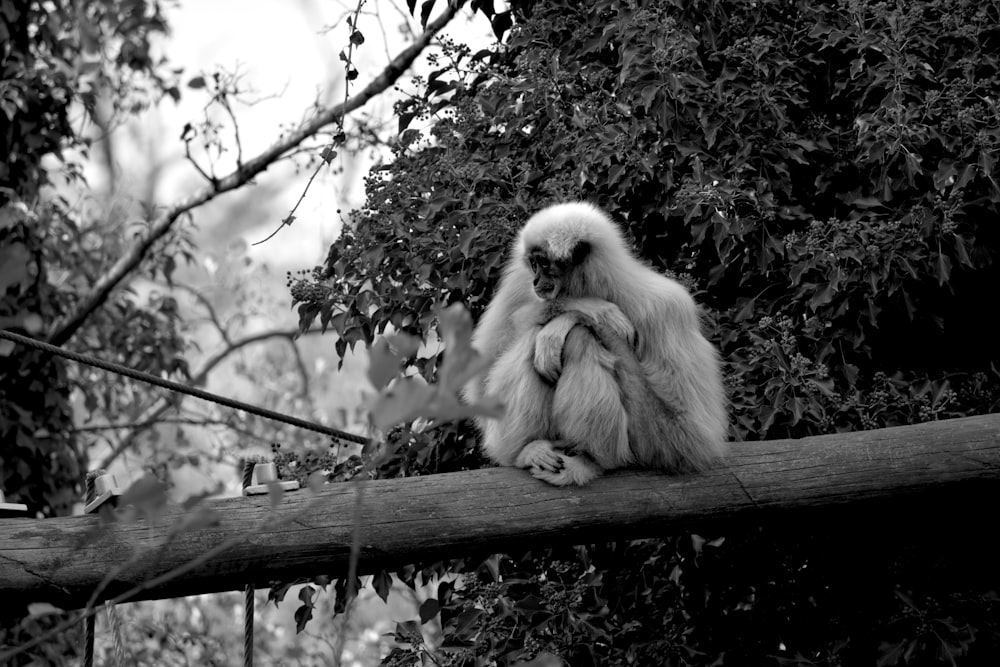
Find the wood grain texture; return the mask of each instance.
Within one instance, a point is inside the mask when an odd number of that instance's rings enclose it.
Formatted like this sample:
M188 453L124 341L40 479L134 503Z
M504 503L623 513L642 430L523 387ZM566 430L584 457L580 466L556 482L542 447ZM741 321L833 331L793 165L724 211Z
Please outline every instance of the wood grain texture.
M424 477L328 485L319 495L304 491L289 493L273 511L266 496L223 499L206 503L220 516L217 524L168 536L172 527L187 514L179 507L169 507L154 527L145 522L102 524L96 516L0 520L0 599L7 603L46 601L69 608L82 606L109 572L115 574L99 599L109 598L142 584L149 586L131 599L159 598L239 589L250 581L263 588L271 581L323 574L344 575L348 561L357 493L362 492L360 573L417 561L549 544L599 542L659 535L686 530L724 530L725 526L797 517L822 530L825 517L874 516L893 521L912 517L914 507L943 507L974 494L1000 504L1000 414L888 429L790 440L734 444L726 464L705 474L674 477L644 472L617 472L583 488L553 488L533 479L524 471L496 468ZM150 587L148 582L228 541L235 543L179 577Z

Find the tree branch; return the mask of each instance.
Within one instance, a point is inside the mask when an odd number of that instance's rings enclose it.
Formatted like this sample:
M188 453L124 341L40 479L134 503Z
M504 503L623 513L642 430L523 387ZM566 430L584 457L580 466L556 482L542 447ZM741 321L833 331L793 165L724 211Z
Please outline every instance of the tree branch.
M849 539L872 529L880 537L890 527L918 533L944 525L960 536L959 520L979 521L977 531L987 530L1000 486L1000 415L995 414L870 431L787 440L735 443L725 465L705 473L672 477L650 472L621 472L602 477L585 487L552 488L521 470L498 468L388 480L366 480L360 522L354 516L360 485L353 483L327 484L317 496L305 490L287 494L276 508L266 495L224 499L208 503L221 519L217 526L186 531L158 550L156 557L130 562L133 551L165 542L167 534L188 515L181 506L168 506L155 526L145 521L102 525L98 515L0 521L0 599L8 605L45 600L70 609L85 604L107 573L126 563L101 597L113 597L141 585L132 599L171 597L238 589L250 582L262 588L272 581L326 574L339 577L348 573L354 530L361 530L360 574L411 563L551 545L587 544L695 531L704 534L777 521L785 530L846 531ZM991 556L997 550L988 539L967 550ZM189 568L185 576L166 580L161 577L179 567ZM218 548L248 534L254 536L222 552ZM265 531L259 527L272 514L276 518Z
M401 52L381 73L356 95L347 101L320 112L293 132L215 183L166 208L153 219L131 248L96 283L93 287L68 314L54 324L46 340L51 344L62 345L74 335L92 312L102 305L119 283L141 263L156 242L169 232L178 218L224 193L242 187L286 153L317 133L324 127L339 120L346 114L359 108L391 86L412 64L433 38L456 14L461 3L453 0L448 5L444 13L431 23L414 43Z

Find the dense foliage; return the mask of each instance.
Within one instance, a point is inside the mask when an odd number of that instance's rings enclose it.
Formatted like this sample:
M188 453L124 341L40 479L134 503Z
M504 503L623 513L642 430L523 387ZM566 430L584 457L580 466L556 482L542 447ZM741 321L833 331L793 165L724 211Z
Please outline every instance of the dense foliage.
M162 95L179 96L170 72L152 54L151 39L167 29L158 5L140 0L111 0L87 3L0 2L0 113L3 117L0 148L0 257L4 268L0 278L0 325L42 338L119 255L127 240L119 233L126 211L110 210L96 220L54 193L43 158L53 154L64 159L58 172L69 180L82 179L80 161L66 156L70 150L86 157L89 147L88 122L70 122L73 113L108 130ZM110 412L129 407L129 387L98 389L91 374L67 370L62 362L42 353L5 348L0 356L0 473L0 485L10 497L28 504L30 513L65 513L80 497L86 458L73 433L69 397L71 387L80 389L87 411L106 406ZM155 371L176 372L181 343L175 332L176 316L168 299L148 308L137 306L129 294L120 294L89 322L84 336L72 345L79 350L116 350L124 363L136 364L128 355L142 354L142 366ZM162 261L173 261L174 252L167 251Z
M478 54L446 42L435 70L397 110L400 132L393 159L367 179L367 202L312 279L292 285L304 329L315 322L336 332L339 353L390 327L427 335L438 302L464 301L477 313L487 304L517 225L544 204L567 199L593 200L625 224L641 255L687 284L705 306L707 324L726 361L735 439L752 440L866 429L997 410L1000 399L1000 355L982 314L991 309L998 278L1000 191L996 161L1000 140L1000 6L963 0L799 2L548 0L521 14L504 46ZM790 539L749 529L721 540L654 541L508 559L462 589L447 588L438 601L450 661L459 664L501 663L547 650L581 663L648 664L652 655L677 663L927 664L1000 655L997 581L929 582L899 556L917 531L885 534L879 557L869 542L831 549L832 536ZM382 475L427 473L477 464L467 429L451 426L426 434L395 432ZM388 662L408 665L425 647L410 627L400 626L414 648L395 652ZM844 569L833 555L861 548L869 555ZM417 371L433 379L438 358L414 360Z
M108 132L126 116L164 95L178 96L170 74L151 53L151 40L166 29L159 5L143 0L105 0L86 2L0 0L0 305L0 327L45 339L56 321L77 303L103 271L116 260L127 240L120 232L126 212L122 209L102 211L97 217L55 194L53 172L74 183L82 179L81 157L89 153L88 129L95 124ZM71 394L74 388L90 415L99 407L114 415L129 410L134 383L119 385L48 355L1 341L0 346L0 486L8 500L26 504L31 516L66 514L82 498L84 475L89 464L86 449L74 429ZM176 331L176 313L169 300L154 301L151 307L137 305L130 293L118 293L107 308L94 316L71 346L78 350L114 351L120 360L158 372L174 372L182 343ZM9 605L0 612L0 646L19 645L57 623L57 615L23 618L23 610ZM77 631L47 641L36 656L21 656L15 664L61 664L78 652ZM173 261L168 251L162 261Z

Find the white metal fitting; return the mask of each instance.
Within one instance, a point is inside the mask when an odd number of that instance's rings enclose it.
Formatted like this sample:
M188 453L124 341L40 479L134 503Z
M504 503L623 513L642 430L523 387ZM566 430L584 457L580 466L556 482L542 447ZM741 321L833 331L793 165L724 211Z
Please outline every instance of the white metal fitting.
M118 496L122 495L123 491L118 485L116 478L113 474L102 474L93 479L94 489L94 497L84 506L84 513L93 513L106 503L116 503Z
M266 463L255 463L251 478L251 484L243 489L243 496L254 495L259 495L268 493L269 485L278 484L285 491L293 491L299 489L299 483L293 480L289 481L280 481L278 477L276 464L272 462Z
M2 490L0 490L0 518L9 518L22 517L27 514L27 505L19 503L10 503L6 502L4 494Z

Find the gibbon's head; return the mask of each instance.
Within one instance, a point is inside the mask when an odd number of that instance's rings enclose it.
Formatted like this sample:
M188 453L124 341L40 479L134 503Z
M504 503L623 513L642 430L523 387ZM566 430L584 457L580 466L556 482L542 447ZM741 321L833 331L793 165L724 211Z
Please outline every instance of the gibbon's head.
M577 297L591 295L588 277L592 266L607 265L608 254L624 251L624 243L617 228L604 212L589 203L575 202L554 205L539 211L526 222L519 235L517 249L533 276L533 287L536 295L543 300L551 300L561 296Z

